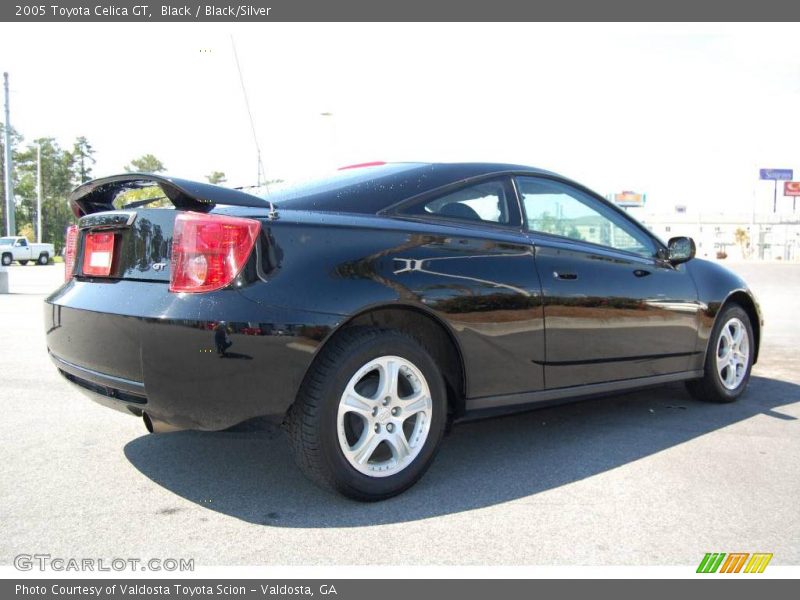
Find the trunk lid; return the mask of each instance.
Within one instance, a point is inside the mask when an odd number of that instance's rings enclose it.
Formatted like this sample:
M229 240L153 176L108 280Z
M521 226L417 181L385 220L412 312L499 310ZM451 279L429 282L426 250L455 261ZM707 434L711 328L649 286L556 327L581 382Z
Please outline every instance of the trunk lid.
M83 217L79 221L80 238L76 271L77 276L84 276L84 265L92 259L87 254L87 235L102 233L112 233L114 237L110 271L107 277L117 279L133 279L165 282L169 282L171 249L174 221L177 211L173 209L156 208L131 211L118 211L97 213Z
M179 209L206 213L218 205L270 208L270 219L277 216L270 202L261 198L236 190L208 184L150 174L131 173L94 180L80 186L73 191L68 202L78 219L79 234L75 271L77 277L93 277L98 275L85 275L84 267L100 265L103 272L108 248L96 253L87 252L87 236L113 234L113 249L105 278L169 282L171 251L175 218Z

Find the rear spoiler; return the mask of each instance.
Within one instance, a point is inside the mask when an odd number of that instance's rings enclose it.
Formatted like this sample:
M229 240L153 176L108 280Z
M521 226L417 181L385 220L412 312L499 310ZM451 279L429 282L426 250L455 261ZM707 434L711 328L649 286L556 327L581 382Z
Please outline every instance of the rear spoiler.
M75 216L79 218L85 215L103 211L115 210L113 202L119 194L129 190L134 190L158 185L176 208L206 212L218 204L237 206L269 208L272 215L276 215L272 202L235 189L221 187L216 185L145 173L126 173L92 180L79 186L69 195L69 204Z

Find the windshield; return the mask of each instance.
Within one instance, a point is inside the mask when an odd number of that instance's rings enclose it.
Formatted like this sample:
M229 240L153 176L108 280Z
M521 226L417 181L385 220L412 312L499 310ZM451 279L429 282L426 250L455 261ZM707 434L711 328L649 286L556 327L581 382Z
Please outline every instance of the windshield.
M14 239L15 238L0 238L0 246L8 246L13 245Z

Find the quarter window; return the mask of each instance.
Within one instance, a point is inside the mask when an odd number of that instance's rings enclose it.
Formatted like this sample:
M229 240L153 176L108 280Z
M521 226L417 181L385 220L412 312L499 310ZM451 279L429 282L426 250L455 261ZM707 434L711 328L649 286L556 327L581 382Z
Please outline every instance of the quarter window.
M614 211L581 191L556 181L521 176L517 181L519 192L523 203L528 230L537 232L605 246L649 257L654 256L656 249L654 243L647 235Z
M498 224L507 224L511 222L509 206L509 196L505 183L501 181L490 181L466 187L428 201L412 205L403 211L408 214L424 215L476 222L482 222Z

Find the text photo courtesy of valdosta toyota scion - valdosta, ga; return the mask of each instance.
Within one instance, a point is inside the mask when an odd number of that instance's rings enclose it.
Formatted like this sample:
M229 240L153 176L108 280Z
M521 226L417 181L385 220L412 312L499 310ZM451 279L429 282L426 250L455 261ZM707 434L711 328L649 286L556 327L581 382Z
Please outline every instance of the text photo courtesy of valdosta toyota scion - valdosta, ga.
M787 24L373 23L105 22L39 22L32 17L0 25L0 64L4 73L0 262L0 363L5 439L0 446L0 572L16 597L263 597L425 594L423 578L448 578L471 593L533 594L525 578L669 578L723 582L796 577L800 553L800 450L795 298L800 289L800 121L800 44ZM486 577L523 588L483 588ZM30 49L46 37L48 52Z

